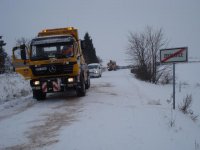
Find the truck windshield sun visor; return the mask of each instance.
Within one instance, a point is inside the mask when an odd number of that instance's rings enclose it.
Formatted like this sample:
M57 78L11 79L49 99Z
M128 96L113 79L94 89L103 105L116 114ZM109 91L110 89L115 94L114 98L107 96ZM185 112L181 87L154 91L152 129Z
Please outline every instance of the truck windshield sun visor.
M73 38L69 36L68 37L64 36L66 37L55 37L51 38L53 37L41 38L37 38L32 40L31 45L42 45L46 44L61 43L68 42L72 42L75 40Z

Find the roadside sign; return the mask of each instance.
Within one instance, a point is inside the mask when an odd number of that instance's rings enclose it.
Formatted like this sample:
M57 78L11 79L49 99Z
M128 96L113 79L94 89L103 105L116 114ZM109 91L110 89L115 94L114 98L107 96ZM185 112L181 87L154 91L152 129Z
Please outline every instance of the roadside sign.
M187 62L188 60L188 48L186 47L181 47L177 48L165 49L160 50L160 62L163 63L172 63L173 65L173 109L175 109L175 82L176 84L175 79L175 66L176 62Z
M182 47L178 48L164 49L160 50L160 62L162 63L166 63L181 62L187 62L188 60L188 48L186 47Z

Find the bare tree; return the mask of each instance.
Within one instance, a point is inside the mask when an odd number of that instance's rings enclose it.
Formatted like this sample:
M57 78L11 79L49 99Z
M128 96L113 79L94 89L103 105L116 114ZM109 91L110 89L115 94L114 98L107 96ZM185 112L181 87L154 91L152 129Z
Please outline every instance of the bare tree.
M157 30L153 30L153 28L151 27L146 27L145 31L141 33L134 33L134 34L130 32L130 34L128 38L128 42L129 42L127 54L129 55L129 60L133 61L132 62L135 67L135 71L136 77L137 77L143 80L151 82L156 84L166 69L165 68L159 69L159 50L167 45L167 41L164 37L164 35L162 29Z

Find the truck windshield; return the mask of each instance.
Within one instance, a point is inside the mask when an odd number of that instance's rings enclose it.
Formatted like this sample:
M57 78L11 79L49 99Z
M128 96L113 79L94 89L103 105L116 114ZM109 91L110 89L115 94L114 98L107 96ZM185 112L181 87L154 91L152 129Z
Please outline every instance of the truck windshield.
M72 57L74 54L74 49L73 42L67 41L65 42L60 40L60 42L59 43L57 39L56 43L55 43L51 42L53 41L55 42L55 40L49 40L50 42L49 42L45 39L46 40L34 41L32 42L31 47L31 60L45 60L51 58L65 58Z

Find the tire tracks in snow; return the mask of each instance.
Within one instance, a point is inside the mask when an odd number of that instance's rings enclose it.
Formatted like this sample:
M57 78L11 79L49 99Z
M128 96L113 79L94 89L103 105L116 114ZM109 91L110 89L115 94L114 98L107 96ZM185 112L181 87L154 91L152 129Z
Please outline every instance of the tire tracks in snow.
M54 97L51 97L47 100L39 103L34 106L38 108L38 105L50 105L51 111L45 112L47 113L40 114L40 117L36 120L29 122L30 124L34 124L29 130L24 133L29 142L21 144L20 144L4 148L7 150L13 150L38 149L42 149L47 146L49 146L58 142L59 131L60 131L62 127L71 125L73 122L78 121L77 116L81 111L83 102L79 102L81 98L67 97L67 100L63 99L62 95L60 100L56 100L57 98L53 96Z

